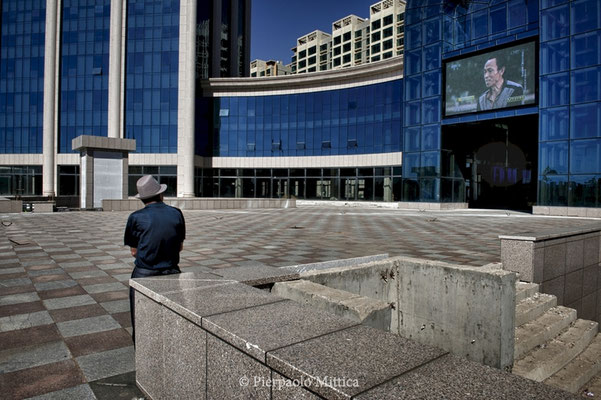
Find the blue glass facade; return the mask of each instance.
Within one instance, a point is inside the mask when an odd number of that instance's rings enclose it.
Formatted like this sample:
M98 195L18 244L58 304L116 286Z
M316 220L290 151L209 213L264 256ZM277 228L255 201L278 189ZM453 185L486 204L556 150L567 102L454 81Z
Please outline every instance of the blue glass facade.
M521 0L481 2L470 2L464 7L457 2L408 0L406 12L404 126L403 199L409 201L452 201L455 178L445 172L453 169L446 167L445 150L440 148L441 128L445 125L533 114L539 114L538 205L601 206L601 164L601 82L601 4L596 0L556 1L544 0L540 2ZM441 87L442 63L449 58L520 40L526 38L538 39L540 44L539 59L539 105L530 107L452 117L441 119L440 105L443 91Z
M345 89L286 95L232 97L215 98L215 117L213 141L213 156L234 157L308 156L362 154L398 152L402 149L401 127L402 123L402 79L388 82Z
M46 0L5 0L0 3L1 7L0 66L0 154L42 153L43 95L44 53Z
M179 0L127 0L127 18L125 102L125 138L136 139L137 148L135 152L146 153L177 153L178 80L179 20L180 15Z
M101 136L107 136L108 106L109 39L110 19L110 0L62 0L62 7L60 68L59 135L59 152L64 153L74 152L71 145L73 139L81 134Z
M601 3L591 0L568 1L543 1L541 12L541 85L540 130L539 203L543 205L553 205L589 207L601 206L601 18Z

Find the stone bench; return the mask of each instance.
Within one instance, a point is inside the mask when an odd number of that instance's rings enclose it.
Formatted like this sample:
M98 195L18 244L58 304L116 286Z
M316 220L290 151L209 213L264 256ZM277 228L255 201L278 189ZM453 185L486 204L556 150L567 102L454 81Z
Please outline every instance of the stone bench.
M421 344L394 334L358 324L351 320L303 306L295 302L277 297L267 290L273 282L298 279L298 274L271 267L237 267L207 272L188 272L177 275L129 280L136 293L136 381L141 390L151 399L189 398L208 399L250 398L263 399L351 399L443 398L464 398L468 395L486 399L507 398L554 399L576 398L565 392L451 355L438 348Z

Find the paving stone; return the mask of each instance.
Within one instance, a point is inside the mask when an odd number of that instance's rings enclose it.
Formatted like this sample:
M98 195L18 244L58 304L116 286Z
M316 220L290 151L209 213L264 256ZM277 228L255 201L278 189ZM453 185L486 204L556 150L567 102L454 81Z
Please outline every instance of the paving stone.
M102 270L120 269L123 268L130 268L127 264L119 263L114 263L112 264L100 264L96 266Z
M34 283L34 285L38 291L44 291L68 288L79 285L76 281L68 279L70 280L55 281Z
M94 304L51 310L49 312L55 322L61 322L92 317L107 314L106 310L98 304L94 303Z
M2 284L5 287L10 287L28 285L32 283L32 281L28 278L15 278L13 279L3 279Z
M70 400L74 399L81 400L96 400L97 398L91 388L87 383L80 385L52 392L37 396L31 397L27 400Z
M100 270L94 269L93 270L78 272L69 272L69 275L74 279L88 278L95 277L102 277L107 276L109 275L105 272Z
M134 355L134 346L121 348L79 357L76 359L85 377L88 381L93 381L111 376L130 372L135 370Z
M14 315L0 318L0 332L4 332L23 329L41 325L53 324L53 321L48 311L39 311L31 313Z
M45 307L41 301L32 302L20 303L10 305L0 306L0 317L4 317L12 315L30 313L40 311L44 311Z
M93 285L97 286L101 284L103 284L116 283L116 279L109 275L105 276L103 276L91 278L87 278L77 279L78 284L85 288L85 287L89 287Z
M129 298L129 289L123 289L123 290L107 292L91 294L91 298L92 296L96 302L104 302Z
M30 276L33 277L56 274L64 274L64 270L61 268L59 268L55 265L43 265L30 267L25 268Z
M90 382L90 386L94 392L97 399L104 400L102 399L110 400L119 398L128 399L144 399L145 395L137 388L135 372L129 372L127 373L118 375Z
M25 272L25 269L22 267L13 267L9 268L0 268L0 275L4 275L16 273Z
M73 296L87 294L81 286L74 286L68 288L43 291L38 292L39 296L44 300L49 299L59 298Z
M95 304L95 302L93 298L86 294L85 295L81 295L64 297L52 299L45 300L43 301L47 309L50 310L80 306L84 305Z
M6 350L7 349L23 347L50 342L63 340L54 324L49 324L47 325L43 325L22 329L4 332L0 332L0 343L2 343L2 349Z
M30 292L24 293L13 294L5 296L0 296L0 306L15 304L28 302L39 301L40 299L38 294L34 292Z
M52 256L55 261L60 261L77 259L81 259L81 256L77 254L69 253L65 253L67 254L56 254Z
M99 293L120 290L125 288L125 287L122 283L116 282L112 282L114 283L106 283L84 286L83 285L84 290L89 293Z
M99 304L105 309L105 310L111 314L122 312L129 311L130 307L129 300L115 300L117 301L104 302Z
M0 387L2 387L2 396L8 399L22 399L55 391L65 388L73 387L84 383L85 378L75 362L72 359L55 363L49 364L4 374L0 374Z
M88 261L78 261L76 262L63 262L59 263L59 266L64 269L76 268L80 267L91 266L95 265Z
M16 348L0 351L0 372L7 373L30 368L37 366L66 360L71 358L71 354L65 344L62 340L53 342L34 345L20 348Z
M70 337L115 329L122 327L113 318L108 315L99 316L74 320L57 323L57 327L64 337Z
M31 279L33 283L38 283L47 282L58 281L67 280L71 277L61 272L62 273L54 274L48 274L32 277Z
M112 275L113 278L116 279L121 282L125 282L129 280L131 277L131 273L127 273L123 274L120 274Z
M114 349L131 346L133 344L131 335L121 328L65 338L65 341L71 352L76 357L92 354Z
M100 261L115 260L115 257L104 255L106 256L86 256L85 258L89 261L93 262Z

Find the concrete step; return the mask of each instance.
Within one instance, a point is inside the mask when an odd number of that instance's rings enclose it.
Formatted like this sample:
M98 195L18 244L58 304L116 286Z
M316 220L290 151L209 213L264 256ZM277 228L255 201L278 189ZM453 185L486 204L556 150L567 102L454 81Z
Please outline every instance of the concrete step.
M597 334L593 341L575 358L563 368L545 381L545 383L572 393L577 393L583 389L587 388L588 384L595 376L601 372L601 334Z
M591 342L597 333L598 329L598 323L592 321L577 319L570 327L555 338L549 341L545 344L536 348L514 363L513 373L532 380L539 381L543 381L561 369L585 349Z
M541 293L535 293L535 294L516 303L515 327L520 326L539 317L552 307L557 306L557 300L555 296Z
M564 330L569 327L570 324L576 320L577 316L576 310L560 306L551 308L535 320L525 323L515 329L515 336L514 359L517 360L536 347L541 345L554 338Z
M539 291L539 285L535 283L522 282L518 281L516 283L516 304L525 299L532 296Z

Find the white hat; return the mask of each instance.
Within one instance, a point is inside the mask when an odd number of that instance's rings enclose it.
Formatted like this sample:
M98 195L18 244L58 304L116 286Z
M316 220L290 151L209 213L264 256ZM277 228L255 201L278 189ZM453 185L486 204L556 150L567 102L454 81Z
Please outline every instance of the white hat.
M164 184L159 184L157 180L151 175L145 175L137 181L137 189L138 193L135 197L142 200L146 199L151 198L166 191L168 185Z

